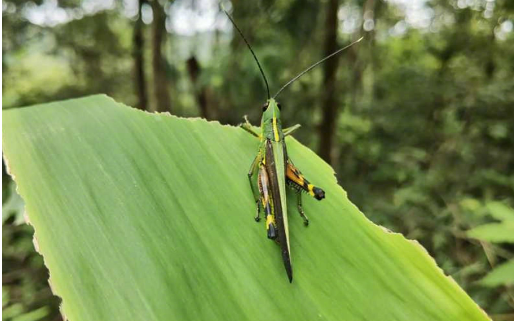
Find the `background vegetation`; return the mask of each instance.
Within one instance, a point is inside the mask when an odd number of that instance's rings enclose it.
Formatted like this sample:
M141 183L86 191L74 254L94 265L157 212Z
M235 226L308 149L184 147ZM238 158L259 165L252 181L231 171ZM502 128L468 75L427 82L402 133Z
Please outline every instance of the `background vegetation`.
M339 180L353 202L372 220L421 243L444 269L496 320L513 320L512 276L513 238L508 236L513 229L513 1L457 0L410 1L400 0L320 0L234 1L225 3L253 46L267 74L272 93L306 66L364 34L366 38L357 46L303 77L281 95L284 124L303 124L296 137L333 165ZM165 111L182 116L200 116L227 124L238 124L246 113L256 125L266 95L259 72L245 46L215 1L203 0L156 1L152 0L99 1L95 0L2 1L3 25L3 109L98 93L105 93L126 104L151 111ZM31 228L23 223L23 205L3 169L3 319L59 320L58 300L51 295L41 257L33 249Z

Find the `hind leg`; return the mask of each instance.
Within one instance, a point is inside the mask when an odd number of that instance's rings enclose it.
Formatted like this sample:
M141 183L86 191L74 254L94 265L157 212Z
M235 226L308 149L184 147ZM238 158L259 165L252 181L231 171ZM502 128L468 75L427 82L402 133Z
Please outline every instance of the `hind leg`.
M320 188L315 186L308 181L302 174L293 164L289 158L287 165L286 175L288 182L294 185L297 189L301 189L305 191L310 195L318 200L321 200L325 198L325 192Z

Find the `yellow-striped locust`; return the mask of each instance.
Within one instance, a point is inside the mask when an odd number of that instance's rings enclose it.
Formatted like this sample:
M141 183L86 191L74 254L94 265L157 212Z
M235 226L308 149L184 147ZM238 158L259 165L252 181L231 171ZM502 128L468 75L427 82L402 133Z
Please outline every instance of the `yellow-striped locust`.
M258 60L250 45L228 12L223 9L226 14L247 45L259 68L267 89L267 101L262 107L261 132L257 133L247 119L240 127L260 140L258 153L251 165L248 174L249 181L256 205L256 213L255 220L259 222L261 209L263 207L266 223L267 237L279 243L283 261L289 281L292 282L293 277L290 250L288 220L286 198L286 185L292 187L297 194L297 209L307 227L309 222L302 208L302 191L306 192L317 200L325 199L325 191L311 184L294 165L287 152L287 147L285 143L285 138L301 126L297 125L283 129L280 116L281 112L281 106L275 99L284 89L304 74L316 66L363 39L362 38L320 60L299 74L286 84L271 98L267 80ZM253 177L257 176L257 184L253 184Z

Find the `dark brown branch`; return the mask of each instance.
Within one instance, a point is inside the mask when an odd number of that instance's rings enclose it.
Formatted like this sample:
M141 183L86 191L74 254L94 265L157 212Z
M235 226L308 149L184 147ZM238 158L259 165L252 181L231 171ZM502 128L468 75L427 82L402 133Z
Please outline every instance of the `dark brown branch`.
M137 20L136 20L133 32L133 51L134 67L135 89L138 97L137 108L144 110L146 110L148 101L145 77L144 64L144 42L143 31L142 10L142 6L145 0L139 0L138 3L139 8Z
M158 0L149 0L153 11L152 34L152 58L153 80L154 93L156 104L156 110L162 112L166 111L171 112L171 100L169 90L169 84L166 72L166 62L163 56L163 48L166 41L166 30L165 26L166 16L165 10Z
M322 120L320 124L320 131L319 154L324 160L331 164L332 160L332 151L334 144L336 125L338 117L338 102L335 96L335 84L339 58L338 55L324 63L324 69L322 105ZM338 0L330 0L328 3L325 29L324 56L329 55L338 49L337 40L337 33L338 23L337 18L338 4Z
M201 70L201 68L195 56L191 56L187 61L187 68L190 78L195 91L196 99L199 106L201 116L206 119L210 119L211 116L208 108L207 97L207 93L206 88L199 88L198 80Z

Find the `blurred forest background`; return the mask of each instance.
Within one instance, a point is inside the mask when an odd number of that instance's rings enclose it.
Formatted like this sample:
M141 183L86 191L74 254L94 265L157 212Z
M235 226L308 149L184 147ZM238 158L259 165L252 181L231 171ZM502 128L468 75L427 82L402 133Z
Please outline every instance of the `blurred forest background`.
M295 136L334 166L339 181L351 199L371 220L422 244L447 274L452 276L494 320L513 320L513 314L513 126L513 44L514 2L510 0L268 0L252 1L233 0L224 3L252 45L268 77L272 93L307 66L363 35L361 43L302 77L280 96L284 126L303 124ZM214 0L82 0L43 0L38 1L4 0L2 4L2 50L3 108L12 108L104 92L124 104L151 111L165 111L185 117L201 117L236 126L246 113L254 124L258 124L266 93L258 68L244 43ZM60 320L58 298L53 297L47 283L48 273L32 244L32 227L23 224L23 204L3 166L3 276L2 299L4 320Z

